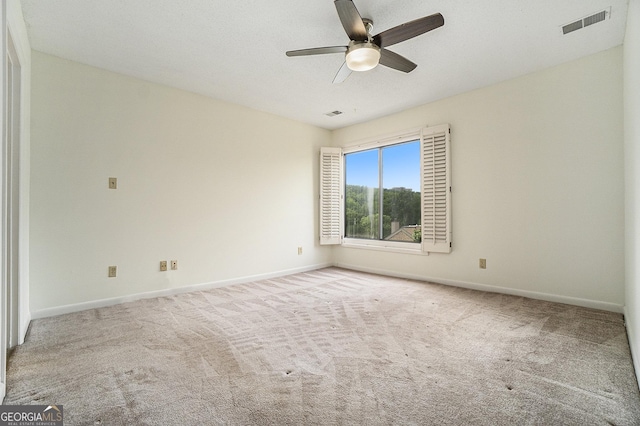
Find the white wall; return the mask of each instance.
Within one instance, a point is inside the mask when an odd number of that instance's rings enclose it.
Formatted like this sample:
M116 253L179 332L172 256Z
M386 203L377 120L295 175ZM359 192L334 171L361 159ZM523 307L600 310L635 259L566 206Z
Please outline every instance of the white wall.
M317 245L319 147L330 143L330 132L290 120L68 61L33 51L32 56L31 253L31 306L34 318L88 306L82 303L206 283L217 283L309 269L332 263L331 249ZM176 259L180 263L177 271L159 272L159 261ZM118 265L118 278L107 278L108 265ZM118 190L108 190L108 177L118 177ZM303 255L298 255L297 246L303 247Z
M640 189L640 61L640 0L630 0L629 5L627 25L624 46L624 97L625 163L625 239L626 293L625 320L632 353L637 374L640 370L640 220L640 198L637 193Z
M337 248L336 263L352 268L501 291L621 311L624 304L624 207L622 89L622 48L620 47L536 73L333 132L333 146L346 146L354 141L413 127L450 123L452 131L453 249L452 254L434 254L425 257L349 248ZM478 258L487 258L487 270L478 269Z
M624 304L624 202L622 94L622 47L546 70L366 123L330 132L275 116L33 52L31 200L31 308L35 317L86 307L98 300L125 298L135 294L184 288L201 283L220 283L302 270L333 263L355 268L526 295L621 311ZM317 246L317 156L320 145L343 146L357 140L417 126L450 123L452 127L453 187L453 253L445 255L411 256L375 251ZM158 261L178 259L179 271L158 272ZM118 278L106 278L108 265L118 265ZM119 189L107 190L107 178L117 176ZM487 258L487 270L478 269L479 257ZM303 256L297 256L297 246L303 246Z

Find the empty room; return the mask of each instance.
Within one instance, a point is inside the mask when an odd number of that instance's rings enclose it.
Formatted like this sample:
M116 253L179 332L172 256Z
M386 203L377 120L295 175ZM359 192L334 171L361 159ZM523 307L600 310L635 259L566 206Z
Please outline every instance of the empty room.
M640 425L640 396L636 372L640 365L640 80L640 0L489 1L485 2L348 0L223 2L215 0L5 0L1 3L2 95L0 302L0 425L37 419L48 424L111 425L203 424L236 425L390 425Z

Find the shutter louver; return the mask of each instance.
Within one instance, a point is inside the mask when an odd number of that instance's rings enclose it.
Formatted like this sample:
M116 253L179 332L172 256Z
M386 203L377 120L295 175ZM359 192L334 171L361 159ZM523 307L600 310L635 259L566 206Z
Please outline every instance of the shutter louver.
M442 125L424 129L422 139L422 224L421 228L422 238L422 250L426 252L434 252L449 253L451 249L451 214L450 173L450 138L449 125Z
M339 148L321 148L320 157L320 245L341 244L342 222L342 201L341 192L342 170L342 150Z

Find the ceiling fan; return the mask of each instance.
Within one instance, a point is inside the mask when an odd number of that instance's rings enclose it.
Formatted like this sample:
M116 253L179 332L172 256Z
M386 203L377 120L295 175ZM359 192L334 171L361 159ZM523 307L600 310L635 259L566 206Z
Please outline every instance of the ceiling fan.
M341 83L354 71L366 71L374 68L379 64L407 73L415 69L417 65L404 57L387 49L387 47L420 35L444 25L444 17L438 13L402 24L373 36L369 33L374 25L372 20L362 18L352 0L335 0L334 3L341 22L350 40L348 46L333 46L287 51L286 55L290 57L335 53L345 53L345 61L334 78L333 83Z

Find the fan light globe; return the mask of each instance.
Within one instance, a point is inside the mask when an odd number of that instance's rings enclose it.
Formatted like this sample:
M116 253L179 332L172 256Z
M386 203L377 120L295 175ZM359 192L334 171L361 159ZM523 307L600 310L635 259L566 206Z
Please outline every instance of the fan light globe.
M362 42L364 43L353 44L349 46L346 56L347 67L353 71L366 71L374 68L378 65L380 57L380 51L379 47L372 43L368 42Z

